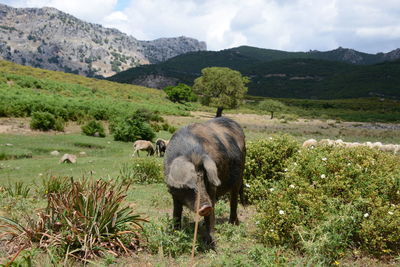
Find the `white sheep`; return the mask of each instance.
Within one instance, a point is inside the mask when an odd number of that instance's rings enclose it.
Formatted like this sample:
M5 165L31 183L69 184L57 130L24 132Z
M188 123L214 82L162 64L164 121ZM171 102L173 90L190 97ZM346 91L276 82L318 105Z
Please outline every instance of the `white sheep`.
M318 143L318 145L326 146L330 146L334 145L335 141L334 143L334 140L326 139L321 139Z
M337 146L341 146L342 147L346 145L344 141L342 139L338 139L334 141L334 145Z
M311 147L315 148L317 146L318 142L314 139L309 139L305 141L304 141L302 146L305 147Z

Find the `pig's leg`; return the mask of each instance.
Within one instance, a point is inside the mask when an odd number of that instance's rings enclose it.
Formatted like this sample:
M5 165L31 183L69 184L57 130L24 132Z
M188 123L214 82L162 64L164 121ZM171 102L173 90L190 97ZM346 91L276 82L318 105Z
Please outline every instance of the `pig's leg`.
M215 249L215 240L214 236L215 228L215 217L214 210L212 210L209 216L204 216L205 222L206 231L205 235L204 240L207 246L208 246L212 249Z
M174 198L173 199L173 215L174 227L175 229L179 229L181 228L181 224L182 218L181 220L183 207L182 205L179 201Z
M215 211L216 195L216 188L212 187L209 191L209 195L212 203L212 209L210 215L204 217L206 230L205 237L205 242L211 249L215 249L215 240L214 236L215 228L215 214L214 209Z
M239 223L237 212L238 200L239 190L236 188L235 188L231 191L230 196L230 214L229 223L233 224L238 225Z

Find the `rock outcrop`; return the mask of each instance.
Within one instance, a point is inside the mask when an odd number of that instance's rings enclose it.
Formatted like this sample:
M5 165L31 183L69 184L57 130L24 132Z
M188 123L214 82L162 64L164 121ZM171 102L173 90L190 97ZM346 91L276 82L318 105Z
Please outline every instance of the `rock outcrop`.
M87 76L102 76L107 77L123 70L145 64L160 62L181 54L193 51L206 50L206 44L195 39L186 37L168 38L163 38L152 41L141 41L117 30L103 27L101 25L85 22L54 8L13 8L0 3L0 58L24 65L79 74Z

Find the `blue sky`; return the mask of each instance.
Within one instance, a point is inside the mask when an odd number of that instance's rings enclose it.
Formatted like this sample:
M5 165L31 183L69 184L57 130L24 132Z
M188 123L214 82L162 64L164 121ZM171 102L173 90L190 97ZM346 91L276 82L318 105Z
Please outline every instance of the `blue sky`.
M106 27L112 27L142 40L150 40L163 37L188 36L206 42L209 50L219 50L242 45L247 45L265 48L285 50L289 51L328 50L334 49L340 46L370 53L387 52L400 47L400 0L394 0L245 0L90 0L0 0L0 2L15 7L37 7L50 6L71 14L83 20L101 24Z

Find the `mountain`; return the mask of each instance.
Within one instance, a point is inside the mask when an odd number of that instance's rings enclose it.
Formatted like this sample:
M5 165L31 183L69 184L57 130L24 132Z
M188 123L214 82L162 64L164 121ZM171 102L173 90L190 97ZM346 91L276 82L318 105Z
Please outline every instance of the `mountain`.
M201 69L212 66L228 67L234 69L251 78L248 94L260 96L322 99L379 96L400 97L400 49L388 53L368 54L349 49L341 48L330 51L289 52L276 50L264 49L245 46L215 52L211 51L205 51L193 52L177 56L161 63L142 66L124 71L108 78L113 81L136 84L157 88L161 88L181 82L193 84L194 79L201 75ZM387 60L395 60L391 62L384 62Z
M101 76L108 77L122 70L145 64L161 62L181 54L194 51L206 50L206 44L195 39L186 37L168 38L163 38L151 41L140 41L115 29L105 28L100 25L85 22L54 8L13 8L6 5L0 4L0 58L17 63L42 68L67 72L89 76Z

